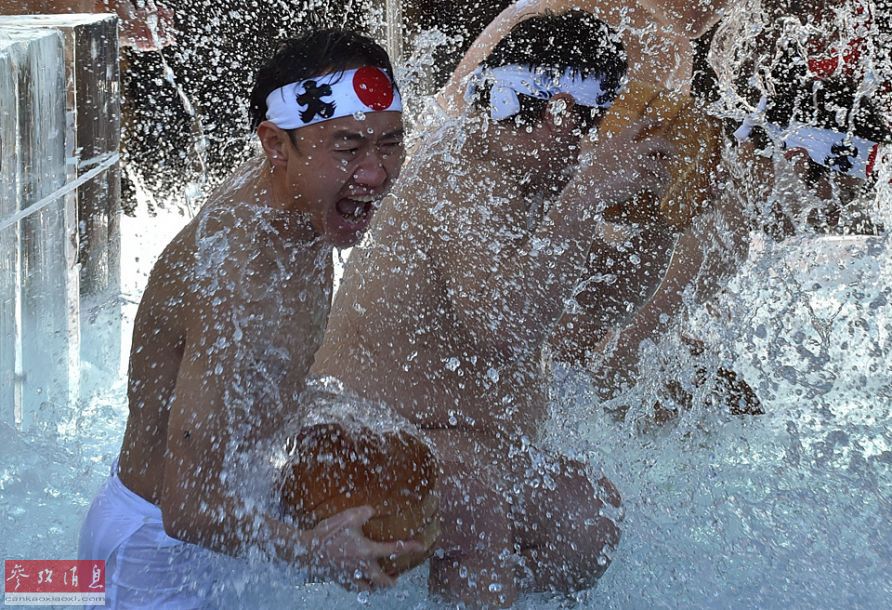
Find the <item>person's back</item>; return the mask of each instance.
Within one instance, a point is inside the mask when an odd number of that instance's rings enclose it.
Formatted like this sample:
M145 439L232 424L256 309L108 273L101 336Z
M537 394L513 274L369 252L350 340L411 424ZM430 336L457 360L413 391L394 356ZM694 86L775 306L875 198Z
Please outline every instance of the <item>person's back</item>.
M326 390L343 394L342 403L399 414L425 431L437 451L443 468L438 482L443 528L441 551L431 561L430 587L436 593L473 604L507 605L529 590L574 591L591 586L609 565L608 549L618 542L618 529L608 514L620 501L609 480L593 481L586 464L537 449L548 378L543 372L543 349L582 270L600 208L624 201L642 183L659 191L664 179L658 156L666 153L664 141L640 139L647 122L639 122L622 134L593 144L583 137L599 121L621 87L625 66L624 52L611 29L588 13L572 11L560 16L547 15L523 23L492 53L472 84L473 112L427 139L378 213L364 245L354 250L335 301L324 340L310 374ZM587 151L598 161L576 164Z
M454 184L457 188L444 198L441 180L430 179L457 171L443 160L443 152L455 145L455 130L448 130L435 150L419 153L381 209L365 243L353 250L336 298L324 342L316 356L312 374L332 376L360 395L387 403L412 423L428 430L459 428L491 435L509 433L512 418L507 413L522 412L525 416L514 421L517 431L532 435L543 412L540 371L531 352L513 361L502 356L515 337L472 336L478 320L469 320L452 305L452 291L438 242L460 237L441 209L458 201L482 203L507 193L492 193L487 187L489 167L472 167ZM502 221L507 227L519 220L517 210L504 210ZM467 214L475 214L473 206L467 206Z

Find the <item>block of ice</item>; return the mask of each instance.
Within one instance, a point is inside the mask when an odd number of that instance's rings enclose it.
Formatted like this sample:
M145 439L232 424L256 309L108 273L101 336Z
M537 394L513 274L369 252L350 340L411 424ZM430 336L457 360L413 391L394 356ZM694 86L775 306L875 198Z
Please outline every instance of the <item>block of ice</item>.
M77 339L76 306L69 299L69 283L78 281L66 256L66 245L72 237L67 226L64 198L6 228L0 246L4 259L3 276L0 280L0 299L3 303L2 375L9 376L12 369L13 383L3 393L4 419L8 418L11 404L16 420L24 427L29 427L41 408L48 404L68 402L76 377L72 375ZM0 30L0 69L7 83L0 93L0 119L4 140L0 157L3 161L4 193L0 221L44 199L66 183L65 142L64 57L61 34L48 30Z
M0 16L0 29L24 31L38 28L59 31L62 36L64 50L66 123L65 130L66 177L69 182L91 170L118 150L120 142L121 110L118 58L117 18L106 14L77 14L73 15L42 15ZM120 165L116 163L99 175L83 184L68 195L66 225L78 234L65 241L68 263L79 270L79 286L74 282L69 283L69 302L80 304L80 359L90 363L90 369L118 373L121 356L120 325ZM113 315L100 315L103 324L94 323L101 308L117 308Z

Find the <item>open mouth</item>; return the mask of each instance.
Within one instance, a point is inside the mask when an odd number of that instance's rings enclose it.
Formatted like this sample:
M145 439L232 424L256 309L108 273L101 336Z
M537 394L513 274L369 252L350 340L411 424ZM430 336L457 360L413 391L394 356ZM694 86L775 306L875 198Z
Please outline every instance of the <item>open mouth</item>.
M348 222L352 224L362 224L369 218L375 206L374 203L376 200L369 198L355 199L345 198L338 201L336 208L339 214Z

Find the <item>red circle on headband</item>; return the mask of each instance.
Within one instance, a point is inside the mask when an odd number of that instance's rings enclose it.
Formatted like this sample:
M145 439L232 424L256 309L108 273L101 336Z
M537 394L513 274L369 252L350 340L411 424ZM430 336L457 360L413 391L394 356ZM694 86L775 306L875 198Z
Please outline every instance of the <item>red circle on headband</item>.
M384 72L377 68L368 66L357 69L353 79L353 84L355 92L360 101L374 111L383 111L390 107L395 97L393 87L390 80Z

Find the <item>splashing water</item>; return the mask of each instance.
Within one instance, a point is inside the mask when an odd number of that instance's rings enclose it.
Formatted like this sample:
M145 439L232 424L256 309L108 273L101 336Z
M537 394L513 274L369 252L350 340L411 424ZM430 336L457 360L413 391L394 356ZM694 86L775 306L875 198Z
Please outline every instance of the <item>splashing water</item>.
M783 249L769 243L753 248L749 260L716 306L719 316L701 312L687 330L717 346L708 363L694 362L686 345L673 335L644 351L648 379L620 399L635 406L622 423L608 413L592 414L596 400L580 375L566 370L561 377L555 437L595 454L625 495L624 541L591 603L611 607L713 607L758 608L805 607L876 607L888 605L892 591L884 575L892 559L892 538L885 526L891 514L892 448L890 401L889 248L888 239L818 238L783 244ZM655 428L647 410L668 380L694 375L699 365L731 364L754 386L768 414L750 419L734 418L708 402L709 388L695 389L694 406L673 424Z
M547 438L555 449L599 463L624 496L623 539L597 589L579 596L579 607L640 608L745 608L824 607L879 608L892 606L892 337L892 245L888 236L825 235L809 229L805 217L796 217L798 234L777 243L754 231L747 260L710 306L695 308L688 322L642 350L642 380L605 403L583 373L566 366L556 366ZM0 428L0 555L29 558L74 556L80 519L118 451L127 411L124 379L107 379L79 404L48 406L28 433ZM430 608L423 567L403 577L393 591L358 596L331 585L313 584L286 590L285 602L292 607ZM735 6L716 38L712 62L722 83L736 82L764 24L754 21L751 3ZM767 412L760 417L732 417L712 401L713 380L697 383L699 371L731 367L755 389ZM443 33L431 30L417 40L416 51L398 73L409 91L426 89L424 71L438 46L454 43ZM892 226L892 163L881 163L877 185L864 204L877 225ZM670 423L654 424L653 403L676 400L664 390L670 381L678 381L692 397ZM715 108L719 114L739 120L757 108L729 85ZM446 120L428 107L418 113L418 130L433 130ZM224 604L268 606L274 601L233 591ZM522 608L556 607L568 601L532 595L517 604ZM704 342L704 352L694 355L682 337L690 333ZM781 180L767 199L754 205L768 210L786 187ZM874 81L866 78L857 99L871 94ZM139 278L150 262L148 252L140 252ZM200 111L191 113L201 134ZM445 364L454 371L461 363L456 359Z

